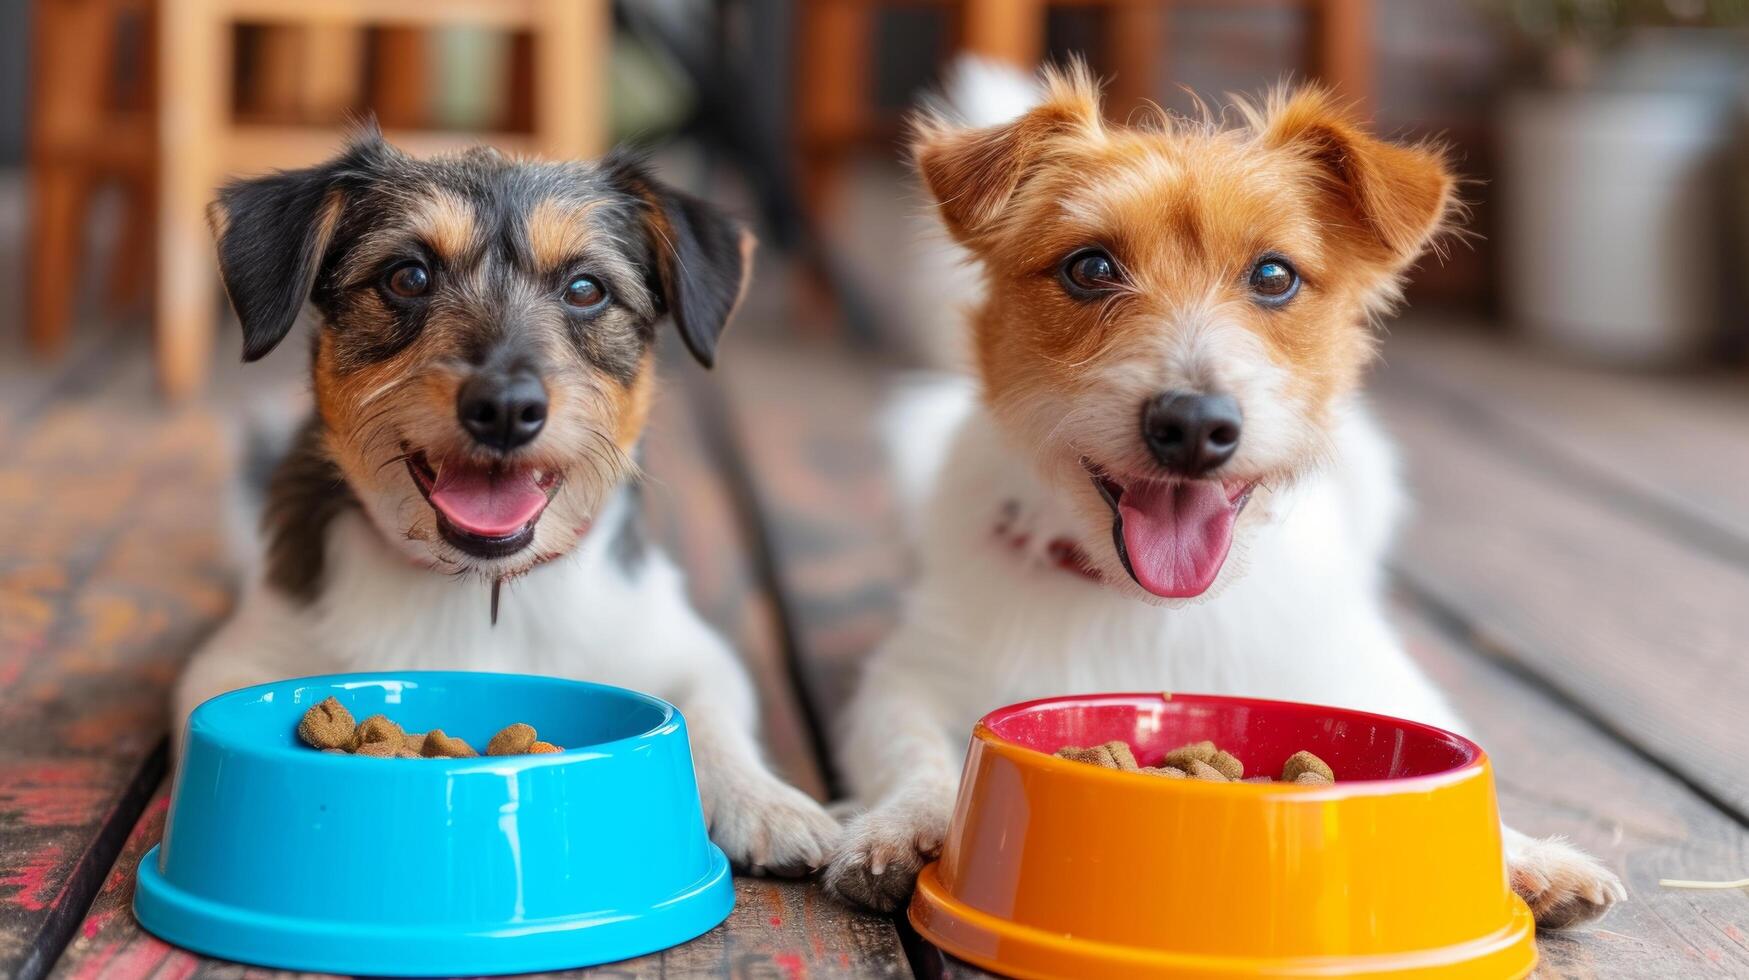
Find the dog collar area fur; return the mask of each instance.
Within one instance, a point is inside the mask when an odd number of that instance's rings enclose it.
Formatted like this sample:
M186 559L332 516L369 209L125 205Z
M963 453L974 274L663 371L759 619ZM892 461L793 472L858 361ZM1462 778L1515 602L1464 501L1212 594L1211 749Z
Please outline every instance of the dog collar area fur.
M1102 577L1083 548L1069 537L1057 536L1048 540L1044 553L1049 565L1095 583L1102 582ZM992 528L992 535L1015 552L1025 556L1033 539L1031 532L1015 529L1020 509L1017 501L1005 501Z

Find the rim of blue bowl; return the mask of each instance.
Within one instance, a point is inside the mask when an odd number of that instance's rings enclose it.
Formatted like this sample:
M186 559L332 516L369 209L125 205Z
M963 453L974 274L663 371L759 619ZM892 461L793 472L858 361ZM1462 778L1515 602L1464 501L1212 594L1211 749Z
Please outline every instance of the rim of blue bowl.
M599 756L637 747L659 736L671 735L682 726L677 708L662 698L618 686L540 674L455 670L406 670L307 675L258 684L219 694L200 703L190 714L185 740L192 738L202 711L216 702L247 699L254 692L300 686L368 686L388 681L403 682L437 678L469 680L482 679L543 682L590 689L650 705L661 713L660 721L646 730L612 740L566 747L559 753L387 760L396 762L447 763L446 770L454 772L483 771L502 772L507 768L536 767L574 761L580 755ZM267 758L282 757L314 765L372 765L385 760L346 753L327 753L298 742L290 745L266 744L251 735L233 733L219 725L200 725L202 735L226 750Z

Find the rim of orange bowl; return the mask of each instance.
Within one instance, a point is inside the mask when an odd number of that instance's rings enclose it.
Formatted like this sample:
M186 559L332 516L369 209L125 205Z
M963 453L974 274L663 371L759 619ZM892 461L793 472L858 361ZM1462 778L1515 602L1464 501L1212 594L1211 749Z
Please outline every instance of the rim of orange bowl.
M1485 749L1471 739L1443 728L1380 713L1285 700L1157 691L1153 692L1121 692L1043 697L1004 706L987 713L974 726L973 737L1018 762L1068 778L1129 780L1151 784L1166 792L1249 792L1261 795L1283 795L1312 800L1361 795L1425 791L1464 782L1489 769L1490 761ZM1262 706L1326 712L1360 720L1384 722L1454 742L1468 755L1465 761L1449 769L1419 775L1393 778L1344 780L1325 786L1272 782L1218 782L1189 779L1162 779L1138 772L1109 769L1061 758L1002 737L993 727L995 723L1039 706L1057 704L1101 704L1170 701L1179 700L1234 706Z

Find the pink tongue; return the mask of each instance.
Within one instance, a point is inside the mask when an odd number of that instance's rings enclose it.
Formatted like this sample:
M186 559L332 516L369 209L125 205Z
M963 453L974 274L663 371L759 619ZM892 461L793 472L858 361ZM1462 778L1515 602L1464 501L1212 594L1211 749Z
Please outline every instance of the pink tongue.
M476 536L498 538L513 534L540 514L548 502L547 494L536 484L531 472L497 473L475 468L450 465L442 468L429 495L430 503L456 528Z
M1140 586L1160 597L1183 598L1200 595L1213 583L1229 550L1235 511L1221 482L1190 481L1173 483L1138 484L1125 488L1118 504L1123 539L1131 568Z

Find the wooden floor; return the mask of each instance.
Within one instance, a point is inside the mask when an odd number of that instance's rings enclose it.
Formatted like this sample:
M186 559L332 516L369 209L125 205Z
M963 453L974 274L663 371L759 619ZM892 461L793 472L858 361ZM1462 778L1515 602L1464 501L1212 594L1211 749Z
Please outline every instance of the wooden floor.
M1530 833L1566 833L1625 872L1633 899L1598 929L1540 938L1546 977L1749 976L1749 893L1664 890L1657 879L1749 877L1749 379L1625 378L1554 365L1458 326L1423 325L1394 333L1374 388L1383 416L1402 443L1418 506L1396 558L1397 611L1416 656L1452 693L1496 761L1506 818ZM245 397L295 397L300 359L290 350L246 371L227 367L207 402L170 411L152 401L138 332L87 325L76 348L51 369L0 351L0 976L131 977L272 975L179 952L139 932L128 910L135 862L161 832L164 815L164 692L183 656L230 606L234 579L220 520L233 429ZM694 601L744 652L764 691L770 752L789 778L824 800L834 785L824 749L858 661L891 625L904 566L891 495L867 425L880 401L887 360L792 329L799 317L780 282L735 328L715 374L673 363L648 443L649 507L659 535L690 571ZM886 920L841 909L810 884L741 877L734 916L702 939L666 953L567 976L839 977L973 975Z

